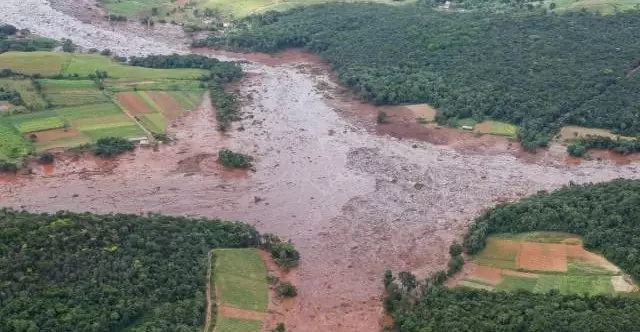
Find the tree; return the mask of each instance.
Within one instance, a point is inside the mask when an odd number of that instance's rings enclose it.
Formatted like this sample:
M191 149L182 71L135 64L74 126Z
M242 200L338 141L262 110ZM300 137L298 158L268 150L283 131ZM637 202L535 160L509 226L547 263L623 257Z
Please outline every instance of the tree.
M393 282L394 280L394 277L392 271L388 269L386 269L384 275L384 286L386 290Z
M410 292L417 287L417 281L416 276L409 272L403 271L398 274L398 280L399 278L401 284L406 291Z
M549 9L552 10L554 10L556 8L556 4L555 2L551 2L549 5Z
M62 48L63 52L71 53L75 52L76 47L72 41L73 40L67 39L63 39L63 41Z
M383 111L379 111L377 115L377 119L376 119L378 124L380 124L385 123L388 117L387 113Z

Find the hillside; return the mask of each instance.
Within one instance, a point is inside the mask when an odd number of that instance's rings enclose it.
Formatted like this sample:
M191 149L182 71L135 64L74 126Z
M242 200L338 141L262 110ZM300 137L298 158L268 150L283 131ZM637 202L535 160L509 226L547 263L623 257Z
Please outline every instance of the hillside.
M557 291L539 294L522 291L509 292L469 289L465 287L445 288L441 286L444 280L441 273L437 273L420 285L419 300L414 306L411 299L415 294L405 281L400 288L388 287L390 295L385 304L391 312L400 331L448 330L503 331L613 331L634 330L640 322L640 299L636 296L613 296L562 295ZM636 254L640 249L637 239L640 234L637 221L640 217L640 181L618 180L609 183L568 187L549 194L543 193L515 203L503 204L489 210L475 220L465 238L463 249L470 254L476 254L485 247L487 237L493 234L541 231L567 232L583 236L585 247L602 254L636 280L640 277L640 265Z
M3 209L0 213L0 272L0 282L3 286L0 296L0 330L7 331L79 331L112 331L116 330L141 331L157 330L168 331L199 331L204 323L205 301L205 277L208 266L207 255L212 248L252 247L259 244L260 236L254 228L241 223L216 220L192 219L156 215L146 216L117 214L101 215L60 212L53 214L34 214Z
M461 119L472 117L478 122L487 119L503 120L520 126L518 136L527 149L545 145L565 124L611 129L615 132L635 135L640 132L640 118L637 106L640 102L640 76L633 71L640 63L637 55L640 51L636 33L640 26L640 12L634 11L608 16L579 12L569 12L563 15L548 14L540 11L492 14L483 12L443 12L420 6L389 6L370 4L328 4L290 11L284 14L272 13L251 17L237 23L238 28L224 37L212 37L205 41L196 42L195 46L210 45L258 51L272 52L291 47L304 47L323 56L339 75L339 79L365 99L378 104L428 103L440 110L437 119L440 123L454 124Z

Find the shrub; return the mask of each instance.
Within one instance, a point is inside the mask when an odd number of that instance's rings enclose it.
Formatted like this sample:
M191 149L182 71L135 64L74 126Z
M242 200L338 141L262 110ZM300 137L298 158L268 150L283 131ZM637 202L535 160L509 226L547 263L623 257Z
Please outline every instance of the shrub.
M270 332L286 332L284 323L277 323L276 327L270 330Z
M131 142L126 139L118 137L105 137L97 140L97 142L92 146L92 150L94 154L101 156L112 156L120 154L128 151L132 151L136 146Z
M39 158L40 163L45 164L50 164L54 162L54 155L48 152L44 152L46 153L41 154Z
M16 172L18 169L17 165L13 163L5 161L0 160L0 172Z
M248 168L252 166L251 162L253 159L252 157L241 153L237 153L232 151L228 149L221 149L218 154L218 161L226 167L235 168Z
M300 257L299 253L291 243L287 242L288 243L281 243L273 244L270 250L272 258L274 259L277 265L284 268L288 268L298 266Z
M289 282L282 282L278 287L277 291L279 296L282 297L294 297L297 295L297 291L296 287Z
M377 117L377 123L380 124L386 122L386 121L388 117L387 113L383 111L379 111Z
M112 53L110 49L105 49L101 51L100 54L101 55L106 56L110 56Z

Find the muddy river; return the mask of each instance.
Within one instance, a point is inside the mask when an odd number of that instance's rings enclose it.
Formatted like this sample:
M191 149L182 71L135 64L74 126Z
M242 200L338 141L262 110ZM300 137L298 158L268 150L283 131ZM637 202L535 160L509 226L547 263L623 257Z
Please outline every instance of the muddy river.
M241 220L255 225L259 231L276 233L293 241L302 254L302 264L294 274L299 293L296 304L280 312L289 331L376 331L381 317L382 275L385 269L408 269L424 274L446 266L448 244L463 234L466 225L482 210L499 202L574 183L607 181L618 177L638 178L639 164L617 165L607 161L590 161L571 166L556 158L523 158L509 149L466 149L454 144L438 144L402 137L398 127L387 133L374 129L375 115L362 112L358 102L335 92L340 90L321 65L301 64L293 57L290 61L249 63L246 67L247 77L239 86L243 104L243 117L227 135L217 132L212 108L207 97L199 108L176 120L168 132L177 140L158 149L142 148L115 161L60 154L53 169L32 165L34 174L0 178L0 205L37 211L67 210L101 212L151 212ZM64 34L82 46L119 50L120 54L167 53L177 50L152 37L135 36L135 47L123 44L131 32L116 29L103 32L102 27L85 23L52 8L43 0L2 0L0 9L13 12L7 22L55 37ZM256 156L255 172L227 172L216 163L215 155L222 146Z

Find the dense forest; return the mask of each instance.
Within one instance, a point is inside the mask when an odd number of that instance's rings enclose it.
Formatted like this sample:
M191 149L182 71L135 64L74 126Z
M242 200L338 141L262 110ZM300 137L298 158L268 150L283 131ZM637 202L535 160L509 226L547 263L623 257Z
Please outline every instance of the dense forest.
M633 135L640 132L640 43L636 32L640 30L640 10L609 16L580 12L568 12L560 16L540 10L528 11L513 11L497 14L482 12L443 12L419 5L395 6L341 3L320 5L296 9L282 14L271 12L241 20L226 36L215 36L195 42L195 46L213 46L272 52L291 47L304 47L323 56L338 74L340 80L364 98L377 104L430 103L440 111L437 120L441 123L453 123L458 119L472 117L479 121L488 118L504 120L521 126L518 135L527 149L545 145L561 125L569 124L611 129L615 132Z
M535 294L523 291L509 293L462 288L447 289L442 286L446 278L444 272L438 272L418 284L409 282L405 272L399 275L400 283L390 283L392 276L384 276L388 294L384 305L390 312L399 331L591 331L635 331L640 323L640 300L636 297L618 297L570 295L561 295L556 292L545 294ZM603 253L605 257L615 263L637 280L640 280L640 226L640 180L618 180L607 183L565 187L550 194L544 193L513 203L505 203L487 211L473 222L463 244L464 250L470 254L478 253L484 247L487 236L497 233L515 233L535 231L556 231L583 235L585 247Z
M9 332L28 331L162 331L200 331L204 322L205 302L205 281L208 253L212 248L249 247L259 245L261 237L253 227L241 223L216 220L192 219L154 215L144 216L119 214L103 215L63 212L52 214L34 214L4 209L0 211L0 319L0 330Z

